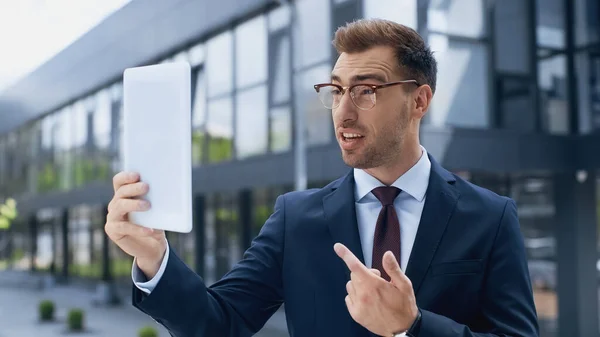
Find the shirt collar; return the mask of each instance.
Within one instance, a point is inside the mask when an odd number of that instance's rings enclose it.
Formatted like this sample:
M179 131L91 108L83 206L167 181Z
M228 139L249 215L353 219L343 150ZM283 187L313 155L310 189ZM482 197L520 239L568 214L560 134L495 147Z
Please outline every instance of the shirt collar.
M424 199L428 186L431 167L431 163L428 157L427 152L424 147L421 146L422 154L418 162L405 173L396 180L392 185L402 190L420 202ZM385 185L362 169L354 169L355 189L355 201L360 201L372 191L375 187L385 186Z

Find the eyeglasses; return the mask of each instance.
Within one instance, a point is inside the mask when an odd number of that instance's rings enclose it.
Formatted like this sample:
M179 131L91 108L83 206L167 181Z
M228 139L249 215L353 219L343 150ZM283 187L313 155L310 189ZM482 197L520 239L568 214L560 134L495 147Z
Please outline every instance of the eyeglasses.
M371 110L376 104L376 96L377 90L400 84L413 83L419 85L416 80L402 80L404 81L391 82L378 85L368 84L362 83L353 85L348 87L344 87L340 85L331 83L324 83L313 85L318 95L320 100L327 109L334 109L338 107L345 92L349 91L351 99L356 107L362 110Z

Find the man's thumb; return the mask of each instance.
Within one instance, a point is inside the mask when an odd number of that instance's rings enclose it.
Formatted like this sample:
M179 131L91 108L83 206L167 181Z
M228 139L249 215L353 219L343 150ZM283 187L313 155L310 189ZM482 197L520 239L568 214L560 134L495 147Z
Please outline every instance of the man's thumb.
M384 263L384 267L386 272L390 277L391 281L397 285L402 279L403 273L401 269L397 260L394 255L391 251L387 251L384 255L383 261Z

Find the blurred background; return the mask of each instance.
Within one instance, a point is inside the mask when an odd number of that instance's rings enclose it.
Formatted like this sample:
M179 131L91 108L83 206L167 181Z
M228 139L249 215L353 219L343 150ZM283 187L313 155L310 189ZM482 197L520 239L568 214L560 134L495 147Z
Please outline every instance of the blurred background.
M86 1L0 0L0 206L0 276L0 297L0 312L10 311L1 327L28 337L27 326L36 321L36 307L21 314L6 309L14 299L35 307L41 298L53 298L59 314L71 306L85 307L87 324L99 334L124 336L146 323L162 328L130 308L131 259L107 240L103 230L107 204L112 196L112 176L121 169L122 75L124 68L173 61L187 61L192 65L194 231L189 234L167 234L173 247L208 284L215 282L238 261L271 212L277 195L291 190L321 187L347 172L334 136L330 112L322 107L311 85L326 81L337 56L330 42L337 27L360 17L390 19L416 29L430 45L439 63L437 93L421 128L422 145L447 168L474 183L516 200L528 256L542 336L599 336L598 289L600 274L598 227L600 216L600 0L254 0ZM287 336L283 308L266 325L263 336ZM50 326L46 334L63 329ZM115 317L119 324L100 317Z

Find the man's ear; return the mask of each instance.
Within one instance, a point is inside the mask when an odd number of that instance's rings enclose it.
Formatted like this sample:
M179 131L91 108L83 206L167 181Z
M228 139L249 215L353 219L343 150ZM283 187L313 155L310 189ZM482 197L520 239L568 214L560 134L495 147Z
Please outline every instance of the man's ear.
M433 93L431 88L428 84L424 84L417 88L413 93L413 97L415 105L415 111L419 119L423 117L428 110L431 103L433 97Z

